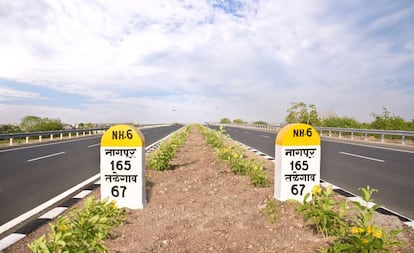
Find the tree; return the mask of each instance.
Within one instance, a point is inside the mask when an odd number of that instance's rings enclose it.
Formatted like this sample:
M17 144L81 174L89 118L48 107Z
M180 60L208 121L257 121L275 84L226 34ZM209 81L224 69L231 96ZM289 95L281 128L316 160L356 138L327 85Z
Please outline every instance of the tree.
M232 123L237 124L245 124L246 122L241 119L236 119L232 121L234 122Z
M20 128L24 131L36 131L35 129L41 122L41 118L37 116L27 115L29 116L26 116L21 119Z
M361 126L361 124L359 122L352 118L346 117L340 117L335 114L333 114L323 119L321 125L327 127L332 127L351 128L360 128Z
M231 123L231 120L228 118L222 118L220 121L221 124L227 124Z
M395 130L408 130L410 126L408 122L405 122L405 121L402 117L393 115L389 112L387 108L383 107L383 111L382 114L378 114L374 113L370 114L374 117L374 121L371 122L370 127L374 129Z
M41 118L37 116L33 116L29 115L22 118L20 125L20 128L24 131L32 132L37 131L42 131L59 130L63 129L63 125L60 119Z
M256 121L252 123L255 125L268 125L268 123L264 121Z
M5 125L1 125L0 128L0 132L3 133L16 133L21 132L21 131L20 127L16 125L6 124Z
M79 123L77 128L82 129L86 129L93 128L94 126L94 124L92 123ZM131 123L131 125L135 125L133 124Z
M287 109L288 114L284 120L288 123L305 123L313 125L319 125L320 123L320 119L318 113L314 104L310 104L308 105L302 102L292 102L291 104L291 108Z
M55 130L59 130L63 129L63 125L61 121L59 119L55 119L43 118L41 121L41 122L37 127L36 131L46 131Z

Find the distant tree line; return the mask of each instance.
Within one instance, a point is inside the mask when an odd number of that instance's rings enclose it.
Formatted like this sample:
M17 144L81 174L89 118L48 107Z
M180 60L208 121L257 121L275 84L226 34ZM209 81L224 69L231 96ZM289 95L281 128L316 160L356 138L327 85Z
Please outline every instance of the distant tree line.
M414 118L410 121L406 121L401 117L390 113L386 107L382 108L382 113L378 114L376 113L372 113L373 121L369 123L359 122L353 118L349 117L341 117L333 113L325 117L321 117L317 110L316 106L313 104L306 104L302 102L292 102L290 107L287 111L287 115L285 118L286 123L304 123L316 126L350 128L380 129L385 130L403 130L414 131ZM236 119L232 121L228 118L222 118L219 122L223 124L227 123L242 124L248 123L241 119ZM263 121L256 121L252 124L263 125L267 125L267 122Z
M288 114L284 120L288 123L307 123L316 126L351 128L364 128L371 129L394 130L407 130L414 131L414 119L410 121L406 121L401 117L390 113L387 108L383 107L381 114L371 113L371 116L374 118L372 122L368 123L363 122L359 122L353 118L347 117L342 117L338 116L334 113L322 118L317 111L316 106L312 104L308 105L302 102L293 102L288 110L287 109Z
M19 125L22 131L25 132L47 131L54 130L61 130L63 129L63 125L60 119L40 118L42 117L34 116L30 116L30 115L22 118L20 125Z
M46 131L61 130L71 128L73 128L73 126L67 124L63 124L60 119L41 118L41 117L30 115L24 116L21 120L20 124L8 124L0 125L0 133L6 134L7 133L31 132ZM94 128L96 124L90 123L80 123L76 125L76 129L87 129Z

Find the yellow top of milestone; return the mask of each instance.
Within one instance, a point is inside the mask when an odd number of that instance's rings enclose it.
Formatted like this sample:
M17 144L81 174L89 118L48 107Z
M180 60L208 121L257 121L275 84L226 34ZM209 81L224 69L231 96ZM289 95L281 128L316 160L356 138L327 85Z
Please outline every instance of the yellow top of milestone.
M141 147L145 145L145 141L143 136L141 132L133 127L128 125L115 125L106 130L101 139L101 146L120 147Z
M289 124L283 127L278 133L276 138L275 143L282 146L303 146L320 145L320 139L319 135L315 129L311 126L307 124L299 123Z

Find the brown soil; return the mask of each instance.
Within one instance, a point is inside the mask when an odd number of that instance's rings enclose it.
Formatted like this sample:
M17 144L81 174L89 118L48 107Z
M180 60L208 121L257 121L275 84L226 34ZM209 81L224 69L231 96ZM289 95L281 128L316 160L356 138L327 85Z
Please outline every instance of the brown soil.
M238 176L231 172L226 162L218 160L213 148L206 144L202 136L194 126L186 143L173 159L171 169L163 172L147 171L151 182L148 192L148 204L143 210L128 210L128 217L126 222L114 229L106 243L111 252L300 252L315 252L322 247L327 248L330 240L315 232L313 228L304 223L302 218L298 216L293 203L283 202L277 202L280 206L277 223L271 224L263 212L266 201L272 198L273 192L273 184L265 188L256 188L251 185L248 178L244 176ZM403 233L399 236L405 246L391 252L414 252L414 231L403 224L396 218L377 214L376 220L383 226L403 228ZM29 252L24 245L48 231L48 227L44 226L3 252ZM270 181L273 181L274 162L265 160ZM253 153L247 152L248 156L258 156ZM99 191L94 191L94 195L99 197Z

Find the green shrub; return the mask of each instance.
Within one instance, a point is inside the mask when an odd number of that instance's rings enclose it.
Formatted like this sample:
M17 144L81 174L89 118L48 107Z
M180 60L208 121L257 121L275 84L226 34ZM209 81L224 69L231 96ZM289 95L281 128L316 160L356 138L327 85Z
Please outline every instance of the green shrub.
M339 202L334 201L333 197L334 193L331 186L323 190L319 185L315 185L312 190L312 195L309 193L306 194L303 201L303 205L298 208L299 213L303 214L304 220L307 221L316 226L317 230L325 236L340 235L345 235L348 228L345 217L346 202ZM312 196L312 200L308 201L308 198Z
M375 211L380 206L376 205L369 207L368 203L373 202L372 194L378 190L367 187L365 188L360 188L362 198L365 203L354 202L355 206L357 207L358 213L356 220L351 220L351 225L346 234L338 237L330 248L326 252L332 253L341 252L349 252L353 253L362 252L390 252L389 248L401 245L401 242L396 239L396 236L402 231L395 229L388 231L372 223L372 217Z
M33 252L40 253L83 252L107 252L104 242L111 229L125 220L126 215L123 209L119 209L114 201L110 202L106 199L101 202L89 196L85 201L83 209L75 209L67 216L62 216L58 217L56 224L50 224L52 232L47 237L44 235L27 245Z
M192 126L187 126L184 131L179 132L172 135L169 140L161 144L158 149L148 156L147 161L147 167L154 170L161 171L166 170L170 166L170 162L180 148L188 137L189 132Z
M235 174L242 175L248 175L252 184L257 187L267 187L269 183L267 176L264 170L264 164L261 160L255 159L249 159L245 158L245 149L235 144L227 144L230 142L224 134L224 129L222 126L219 131L212 130L207 128L200 125L199 127L200 131L205 137L206 143L214 147L217 154L219 158L228 162L231 169Z

